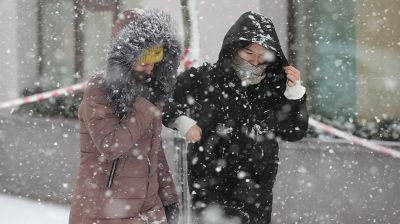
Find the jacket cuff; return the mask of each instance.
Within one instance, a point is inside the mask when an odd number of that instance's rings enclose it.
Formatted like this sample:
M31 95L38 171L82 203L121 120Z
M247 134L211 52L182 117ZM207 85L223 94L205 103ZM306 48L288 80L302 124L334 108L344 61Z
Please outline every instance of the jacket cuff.
M287 99L292 100L296 100L301 99L304 95L306 91L305 87L301 85L301 82L299 81L297 81L295 85L291 87L286 84L286 89L284 93L284 95Z
M196 121L184 115L177 118L176 119L173 125L173 127L177 129L183 137L184 136L185 136L187 132L192 126L196 124Z

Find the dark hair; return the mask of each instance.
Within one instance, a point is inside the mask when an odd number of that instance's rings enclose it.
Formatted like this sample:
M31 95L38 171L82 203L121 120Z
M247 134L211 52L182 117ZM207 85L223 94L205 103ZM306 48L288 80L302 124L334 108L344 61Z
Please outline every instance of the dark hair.
M242 40L242 41L235 42L234 45L233 43L235 50L236 48L236 51L247 47L251 45L253 43L251 42Z
M226 59L231 60L233 57L238 51L239 50L247 47L251 45L252 43L248 41L240 40L242 41L237 41L233 43L229 46L225 47L223 54L222 52L223 58L224 59Z

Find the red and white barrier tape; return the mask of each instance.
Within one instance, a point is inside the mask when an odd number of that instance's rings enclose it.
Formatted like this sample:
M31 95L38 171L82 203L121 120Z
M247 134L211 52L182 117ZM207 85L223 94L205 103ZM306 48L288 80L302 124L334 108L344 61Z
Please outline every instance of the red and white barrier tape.
M372 142L365 139L361 138L358 137L332 127L318 121L312 118L309 118L309 124L314 127L323 131L344 139L345 139L355 144L363 146L368 148L374 151L388 155L389 155L395 158L400 158L400 151L397 151L390 148L373 143Z
M86 88L87 82L83 82L85 83L81 83L73 85L63 88L45 92L29 96L8 101L1 103L0 104L0 109L8 108L10 107L14 107L25 104L40 101L45 99L62 95L68 95L74 92L74 91Z
M36 102L45 99L58 96L61 95L68 95L77 90L86 88L87 82L85 82L63 88L37 94L25 97L12 100L1 103L0 104L0 109L6 109L4 108L14 107L28 103ZM185 48L184 52L180 59L182 62L185 68L188 68L192 66L194 61L188 58L189 52L190 52L189 48Z
M190 58L190 50L189 48L185 48L183 53L180 59L182 64L183 64L184 68L187 69L193 66L193 64L197 61Z
M312 118L309 118L309 124L314 127L341 138L349 141L355 144L363 146L373 150L374 151L388 155L389 155L395 158L400 158L400 151L397 151L390 148L379 145L365 139L360 138L320 122ZM74 91L86 88L88 82L84 82L63 88L37 94L4 102L0 104L0 109L6 109L4 108L14 107L25 104L40 101L45 99L62 95L68 95L74 92Z

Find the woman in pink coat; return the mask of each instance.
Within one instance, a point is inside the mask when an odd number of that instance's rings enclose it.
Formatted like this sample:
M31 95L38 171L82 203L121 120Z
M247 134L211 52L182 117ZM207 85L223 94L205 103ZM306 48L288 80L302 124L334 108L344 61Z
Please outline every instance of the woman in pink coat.
M163 101L172 93L181 51L181 44L170 16L157 10L148 11L136 9L122 13L114 28L105 71L91 78L79 109L80 131L80 150L81 154L79 171L73 195L70 216L70 224L115 224L175 223L177 218L178 199L175 187L161 145L161 117Z

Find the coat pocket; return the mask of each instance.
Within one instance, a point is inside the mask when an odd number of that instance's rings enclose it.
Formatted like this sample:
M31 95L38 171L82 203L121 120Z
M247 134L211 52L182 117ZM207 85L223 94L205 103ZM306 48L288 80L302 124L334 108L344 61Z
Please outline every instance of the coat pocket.
M137 177L125 177L117 175L115 176L114 181L111 188L106 188L107 178L108 180L108 175L104 174L99 174L85 180L83 190L83 194L88 196L91 198L99 197L100 198L104 197L117 198L135 199L144 198L147 191L147 178Z
M97 175L85 184L85 200L83 200L83 216L87 218L113 219L120 218L128 218L135 217L144 203L147 192L147 178L137 178L116 176L113 183L112 187L108 189L104 188L104 184L107 180L107 175Z
M85 201L85 204L83 212L83 217L86 219L126 219L133 218L137 216L144 202L144 199L123 199L109 198L105 198L95 197L97 198L92 198L88 201Z
M114 182L112 187L109 190L111 191L107 193L112 195L110 197L115 198L134 199L145 198L147 193L147 182L148 182L147 178L135 177L131 177L117 176Z

